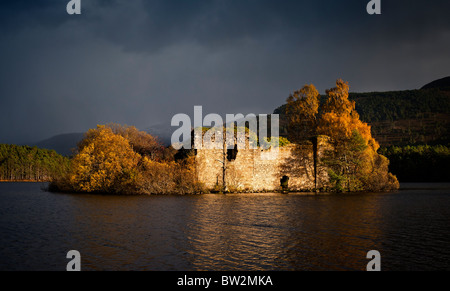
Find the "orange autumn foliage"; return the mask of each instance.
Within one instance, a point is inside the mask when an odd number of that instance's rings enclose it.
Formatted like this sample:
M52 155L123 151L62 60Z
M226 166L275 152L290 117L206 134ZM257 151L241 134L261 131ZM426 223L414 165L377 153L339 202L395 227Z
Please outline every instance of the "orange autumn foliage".
M326 101L316 110L320 103L319 96L313 85L307 85L287 99L287 112L289 119L289 136L294 137L296 141L308 140L313 142L320 135L328 137L330 147L324 151L321 163L327 167L330 181L336 191L376 191L397 189L399 185L396 177L389 173L388 168L389 163L388 159L378 154L379 144L373 137L371 133L371 128L368 124L361 121L355 107L355 101L349 100L349 84L341 80L337 80L335 87L326 91ZM308 130L304 129L306 124L314 128Z
M341 140L350 139L355 130L360 134L371 148L376 152L379 148L378 142L372 137L371 128L368 124L361 121L355 107L355 101L348 100L349 92L349 88L348 84L342 80L337 80L336 87L326 91L327 95L327 99L323 107L323 112L318 127L318 134L329 136L334 140Z
M297 143L305 142L316 135L317 121L320 103L319 102L319 93L313 84L306 85L301 89L295 92L288 98L287 102L286 113L288 117L290 126L289 133L289 139Z
M192 158L188 158L181 162L175 162L171 156L174 152L169 149L165 150L163 146L153 137L147 133L139 131L135 128L113 124L108 126L100 125L95 129L91 129L85 134L85 138L78 144L78 151L72 160L70 170L65 176L53 181L49 188L55 191L66 192L121 194L193 194L202 192L202 186L196 179L194 163Z

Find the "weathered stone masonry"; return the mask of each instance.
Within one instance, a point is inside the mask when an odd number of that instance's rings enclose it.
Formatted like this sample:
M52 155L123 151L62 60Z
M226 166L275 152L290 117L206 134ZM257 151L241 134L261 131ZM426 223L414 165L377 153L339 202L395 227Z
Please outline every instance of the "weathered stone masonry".
M223 149L203 149L197 150L196 157L196 168L199 181L203 183L209 190L218 189L223 190L224 181L223 177L225 171L225 182L227 189L232 192L256 192L281 191L281 179L285 176L289 177L289 191L312 191L324 187L327 180L326 170L319 165L315 167L314 158L314 150L312 145L288 145L290 146L281 147L277 150L247 149L238 150L234 157L229 151L223 151ZM321 152L321 146L325 143L319 139L318 148L318 160L320 160Z

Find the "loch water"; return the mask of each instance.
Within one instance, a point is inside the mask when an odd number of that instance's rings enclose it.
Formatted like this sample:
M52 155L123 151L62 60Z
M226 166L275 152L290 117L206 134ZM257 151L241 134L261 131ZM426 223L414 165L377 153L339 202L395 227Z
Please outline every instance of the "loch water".
M450 270L450 184L402 184L401 190L391 193L368 193L311 195L299 194L210 194L194 196L120 196L50 193L43 190L45 183L0 183L0 270L64 271L69 260L65 257L69 250L78 250L81 255L81 267L83 271L105 270L128 271L296 271L348 270L364 271L368 262L366 255L371 249L381 253L382 271L417 271Z

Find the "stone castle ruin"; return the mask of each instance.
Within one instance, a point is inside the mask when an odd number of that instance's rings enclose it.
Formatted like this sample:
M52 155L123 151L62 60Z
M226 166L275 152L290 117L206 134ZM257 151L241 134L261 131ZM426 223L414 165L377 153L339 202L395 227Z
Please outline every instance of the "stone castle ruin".
M196 150L195 162L198 179L208 190L226 192L260 192L287 191L298 192L313 191L324 188L328 179L325 168L318 165L318 161L323 151L316 151L313 144L300 145L292 144L276 148L265 149L258 147L252 147L248 134L245 136L246 142L245 148L238 149L236 145L239 140L235 137L235 146L227 147L224 142L222 147L215 146L211 147L203 141L204 132L201 138L198 133L193 135L196 142L202 142L202 148ZM317 148L321 149L325 143L325 139L319 139Z

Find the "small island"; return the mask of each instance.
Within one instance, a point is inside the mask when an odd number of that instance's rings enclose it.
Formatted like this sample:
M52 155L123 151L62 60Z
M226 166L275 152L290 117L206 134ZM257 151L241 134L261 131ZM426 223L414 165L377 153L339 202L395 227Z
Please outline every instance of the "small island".
M450 149L445 144L445 123L441 117L448 109L448 77L428 84L419 90L373 93L349 93L349 84L338 79L335 86L320 95L314 85L306 85L291 94L284 105L274 111L280 118L280 134L277 148L268 148L177 150L161 142L158 137L133 127L116 124L100 125L86 132L71 156L63 156L53 150L41 149L35 146L0 145L0 182L49 182L48 191L75 193L93 193L123 195L141 195L222 193L303 192L313 193L354 192L384 192L399 189L399 182L415 181L430 182L447 180ZM409 130L402 129L403 123L417 117L423 126L419 128L409 121ZM247 137L261 144L254 133L246 127ZM392 121L392 127L384 126L388 119ZM413 101L415 107L411 109L406 105ZM225 139L227 132L218 128L217 132L223 132ZM193 129L192 142L197 138ZM431 125L433 130L427 130L426 124ZM430 112L436 112L431 119ZM205 127L203 134L210 129Z
M370 126L360 120L353 101L349 100L349 86L345 81L337 80L336 87L326 91L327 98L321 103L319 94L313 85L306 85L287 99L287 114L289 122L289 136L280 143L276 158L267 158L273 149L265 150L256 149L232 150L225 149L185 150L176 151L170 147L165 147L154 137L133 127L114 124L102 125L88 131L79 145L67 171L53 178L49 186L50 191L81 193L100 193L129 195L144 194L195 194L211 192L275 192L301 191L320 192L391 191L399 188L399 184L395 176L389 173L389 160L378 153L379 145L372 136Z

